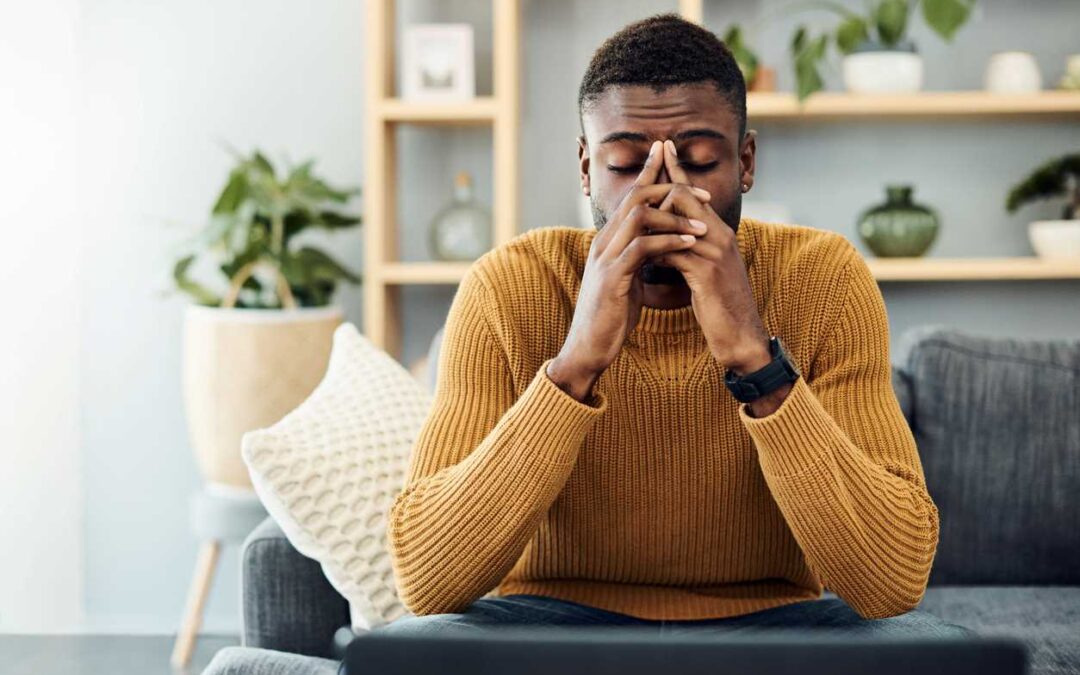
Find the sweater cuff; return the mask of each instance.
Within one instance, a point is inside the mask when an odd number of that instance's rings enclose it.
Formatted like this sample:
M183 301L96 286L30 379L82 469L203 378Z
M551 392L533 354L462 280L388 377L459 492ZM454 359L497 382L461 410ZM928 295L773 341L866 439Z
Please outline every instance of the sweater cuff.
M845 434L815 395L802 375L794 381L792 388L779 407L767 416L756 418L747 413L747 404L739 404L739 417L749 433L758 451L759 462L764 473L778 477L791 476L805 472L831 454L831 449Z
M594 423L608 409L608 400L606 396L594 388L588 403L581 402L555 384L547 374L547 367L554 357L543 362L530 383L519 398L519 404L527 404L538 413L527 417L520 432L527 438L559 439L555 446L569 453L567 457L551 457L553 462L575 462L577 450Z

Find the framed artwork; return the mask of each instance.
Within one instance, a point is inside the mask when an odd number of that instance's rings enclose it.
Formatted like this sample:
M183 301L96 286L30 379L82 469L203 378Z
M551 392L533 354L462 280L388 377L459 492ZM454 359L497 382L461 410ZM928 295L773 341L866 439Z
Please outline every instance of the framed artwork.
M469 100L475 98L475 75L473 27L469 24L415 24L406 27L404 31L402 98L409 100L432 101L456 101Z

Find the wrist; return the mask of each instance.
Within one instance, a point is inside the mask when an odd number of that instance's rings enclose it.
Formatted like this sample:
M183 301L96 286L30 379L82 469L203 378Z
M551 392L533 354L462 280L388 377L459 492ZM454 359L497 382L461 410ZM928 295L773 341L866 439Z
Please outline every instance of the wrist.
M768 365L773 360L769 344L769 337L762 341L753 343L740 350L736 356L731 356L721 360L727 369L739 376L743 376L761 369Z
M600 376L600 371L577 363L566 357L558 356L551 361L546 370L547 377L561 389L579 401L584 403L591 398L593 386Z

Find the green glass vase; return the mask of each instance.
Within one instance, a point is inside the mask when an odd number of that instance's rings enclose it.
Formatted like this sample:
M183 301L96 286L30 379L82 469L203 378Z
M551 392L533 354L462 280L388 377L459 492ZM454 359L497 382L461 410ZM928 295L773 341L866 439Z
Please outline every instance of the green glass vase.
M939 218L933 210L912 201L912 185L888 185L886 189L887 198L885 203L872 207L859 216L857 228L860 238L877 257L921 257L936 239L939 228Z

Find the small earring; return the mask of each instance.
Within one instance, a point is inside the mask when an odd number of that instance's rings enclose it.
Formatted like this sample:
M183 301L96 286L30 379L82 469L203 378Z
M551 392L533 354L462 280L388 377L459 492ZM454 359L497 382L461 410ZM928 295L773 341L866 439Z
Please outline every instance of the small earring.
M742 192L744 192L744 193L748 191L750 186L747 184L743 184L742 187Z

